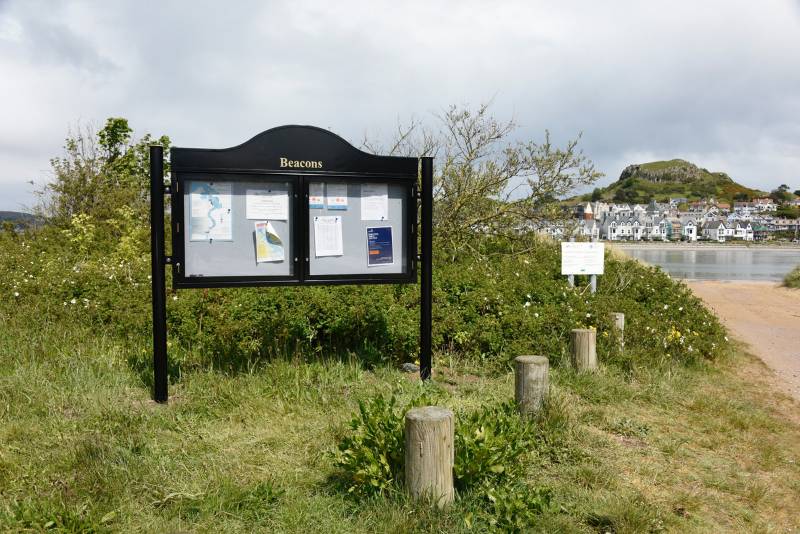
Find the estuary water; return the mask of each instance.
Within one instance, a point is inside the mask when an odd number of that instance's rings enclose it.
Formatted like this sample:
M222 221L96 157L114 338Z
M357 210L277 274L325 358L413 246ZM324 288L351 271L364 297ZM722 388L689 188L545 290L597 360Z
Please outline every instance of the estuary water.
M787 273L800 263L800 248L775 249L761 248L729 248L717 247L705 249L701 247L681 249L677 246L660 248L649 247L614 247L622 252L646 263L659 266L675 278L701 280L737 280L760 281L781 281Z

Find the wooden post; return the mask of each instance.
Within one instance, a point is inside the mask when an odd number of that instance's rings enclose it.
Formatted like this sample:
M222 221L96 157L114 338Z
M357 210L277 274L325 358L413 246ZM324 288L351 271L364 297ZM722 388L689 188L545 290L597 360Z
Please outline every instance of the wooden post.
M579 371L590 371L597 368L596 345L596 331L591 329L573 329L571 332L571 353L573 366Z
M529 416L534 414L542 408L549 391L549 359L543 356L532 356L526 355L515 357L515 399L520 411L523 416Z
M619 344L620 350L624 350L624 337L625 317L624 313L612 312L608 314L611 320L613 329L615 330L617 335L619 339Z
M454 458L454 416L452 411L441 407L428 406L410 409L405 416L405 480L408 493L415 499L431 499L440 509L454 500L453 474Z

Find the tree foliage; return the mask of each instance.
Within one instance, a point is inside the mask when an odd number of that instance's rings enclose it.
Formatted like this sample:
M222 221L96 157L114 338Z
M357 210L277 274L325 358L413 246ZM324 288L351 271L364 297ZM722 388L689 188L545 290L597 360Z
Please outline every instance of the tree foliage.
M465 106L451 106L438 116L438 126L432 130L416 119L405 125L399 125L388 151L368 141L362 144L369 150L397 155L427 155L436 157L434 184L434 222L440 250L445 249L453 255L469 250L479 253L483 239L500 237L526 242L534 229L543 223L566 219L568 215L562 208L559 200L579 188L592 184L602 175L578 147L580 135L560 147L554 143L548 130L540 142L515 140L518 125L512 120L499 120L490 113L490 104L483 104L475 109ZM521 251L527 250L523 244L514 250Z
M69 135L65 141L64 155L51 159L53 178L39 194L41 199L38 212L52 223L61 226L68 226L73 217L81 215L100 220L111 219L120 207L126 207L143 220L147 219L149 196L149 144L158 143L168 149L170 141L166 135L156 139L148 134L133 142L131 129L126 118L107 118L105 126L96 134L91 127L79 127L76 133ZM164 167L168 171L168 160Z
M789 189L788 185L782 184L777 188L770 192L769 197L776 202L781 203L786 202L792 199L792 194Z

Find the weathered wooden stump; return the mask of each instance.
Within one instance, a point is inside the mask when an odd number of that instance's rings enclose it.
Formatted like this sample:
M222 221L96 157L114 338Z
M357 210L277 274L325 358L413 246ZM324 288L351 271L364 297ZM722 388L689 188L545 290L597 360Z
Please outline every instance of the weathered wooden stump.
M573 329L571 332L571 356L573 366L579 371L590 371L597 369L596 342L596 331L591 329Z
M454 500L453 474L454 458L454 416L452 411L441 407L428 406L410 409L405 416L405 476L407 491L414 499L431 499L440 509Z
M515 399L520 411L523 416L531 416L542 408L549 391L549 359L543 356L533 355L524 355L515 358Z
M608 314L612 323L612 327L614 328L619 339L619 346L620 350L624 350L624 337L625 317L624 313L612 312Z

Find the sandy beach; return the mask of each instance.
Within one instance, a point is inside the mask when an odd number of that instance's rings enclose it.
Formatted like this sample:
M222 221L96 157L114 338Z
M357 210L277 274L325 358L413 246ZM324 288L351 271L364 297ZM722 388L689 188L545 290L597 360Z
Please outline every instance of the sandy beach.
M723 322L735 338L749 345L750 351L768 365L776 374L778 387L800 401L800 290L792 290L771 282L687 281L688 285Z

